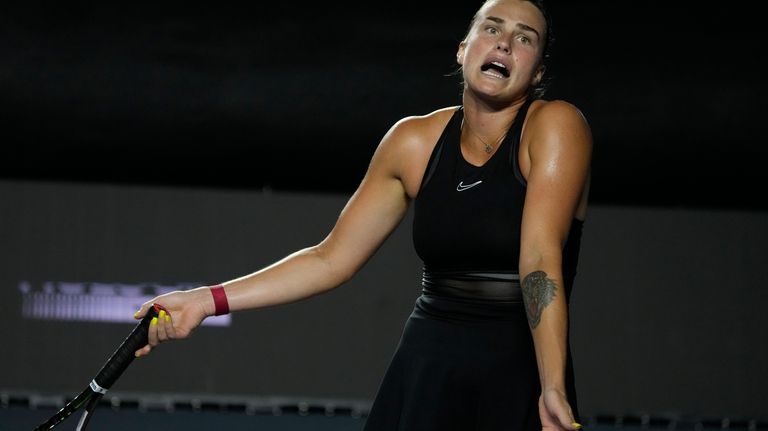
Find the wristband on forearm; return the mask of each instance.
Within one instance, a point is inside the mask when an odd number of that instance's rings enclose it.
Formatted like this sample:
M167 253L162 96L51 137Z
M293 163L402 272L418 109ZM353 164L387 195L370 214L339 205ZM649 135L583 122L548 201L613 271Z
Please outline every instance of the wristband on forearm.
M229 307L227 297L222 284L218 284L209 288L213 297L215 309L214 316L224 315L229 313Z

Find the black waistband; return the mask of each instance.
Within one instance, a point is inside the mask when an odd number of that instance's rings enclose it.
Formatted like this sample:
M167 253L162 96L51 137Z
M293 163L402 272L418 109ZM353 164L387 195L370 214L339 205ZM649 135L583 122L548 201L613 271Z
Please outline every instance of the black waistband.
M518 303L522 303L522 292L520 286L519 274L515 272L459 271L435 271L424 268L422 286L424 295L464 300Z

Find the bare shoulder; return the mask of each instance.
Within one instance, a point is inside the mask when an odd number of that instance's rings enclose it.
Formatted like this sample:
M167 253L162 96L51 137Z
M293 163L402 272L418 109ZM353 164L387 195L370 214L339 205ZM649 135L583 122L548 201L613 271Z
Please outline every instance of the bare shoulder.
M425 115L411 116L405 117L394 124L390 129L385 137L384 141L396 141L394 145L403 146L414 146L434 144L449 120L458 107L453 106L439 109L431 112ZM418 148L409 148L413 150Z
M523 137L523 144L530 152L543 147L550 149L577 151L591 152L592 138L590 127L587 120L579 108L571 103L563 100L555 100L549 101L539 100L532 104L524 126Z
M458 107L454 106L438 109L425 115L409 116L398 121L391 127L382 140L378 151L395 169L395 174L403 183L410 196L414 196L419 187L424 170L434 147L448 122Z
M532 104L528 117L527 122L537 126L550 128L560 125L567 127L588 127L587 121L581 110L571 103L563 100L553 100L551 101L539 100Z

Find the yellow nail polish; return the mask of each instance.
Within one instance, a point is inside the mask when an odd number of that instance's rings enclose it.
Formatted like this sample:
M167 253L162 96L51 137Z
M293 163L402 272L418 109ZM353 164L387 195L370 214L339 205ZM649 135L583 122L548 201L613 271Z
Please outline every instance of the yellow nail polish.
M170 319L170 315L166 314L165 316L165 320L166 322L170 322L171 318Z
M160 310L158 317L161 319L164 319L166 314L165 310Z
M571 425L577 429L581 429L582 427L582 425L576 422L573 422Z
M158 321L157 317L153 317L151 320L151 325L155 326L156 324L157 326L157 321Z
M136 358L140 358L142 356L137 352L135 352L135 356Z
M140 311L136 311L134 314L134 318L138 318L139 312Z

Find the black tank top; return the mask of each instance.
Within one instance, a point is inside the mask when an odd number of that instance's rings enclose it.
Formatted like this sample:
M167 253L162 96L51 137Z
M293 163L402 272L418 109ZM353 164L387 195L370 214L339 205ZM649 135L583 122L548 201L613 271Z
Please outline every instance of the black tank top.
M531 102L529 101L522 106L502 144L483 166L475 166L466 161L461 153L460 142L463 108L458 108L446 126L431 155L414 205L413 238L415 249L424 264L424 289L437 284L452 285L454 293L502 300L519 299L519 291L510 296L510 283L519 286L518 274L522 215L526 191L526 182L520 170L518 156L522 126ZM563 275L568 298L576 270L583 222L574 218L563 254ZM457 280L477 280L473 288Z

